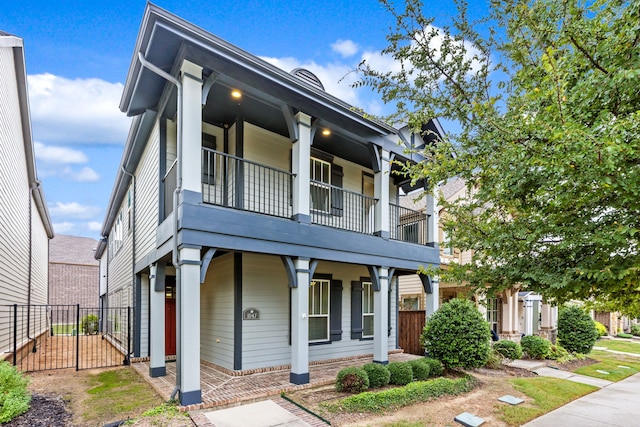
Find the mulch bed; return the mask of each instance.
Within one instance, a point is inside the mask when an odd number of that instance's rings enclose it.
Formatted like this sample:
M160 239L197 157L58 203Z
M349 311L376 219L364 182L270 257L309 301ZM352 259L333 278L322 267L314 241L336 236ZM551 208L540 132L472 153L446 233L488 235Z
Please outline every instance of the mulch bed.
M60 397L52 396L46 396L37 394L33 394L31 398L30 407L28 411L10 422L2 425L5 427L47 427L54 426L65 427L72 426L71 420L73 416L67 411L65 402Z

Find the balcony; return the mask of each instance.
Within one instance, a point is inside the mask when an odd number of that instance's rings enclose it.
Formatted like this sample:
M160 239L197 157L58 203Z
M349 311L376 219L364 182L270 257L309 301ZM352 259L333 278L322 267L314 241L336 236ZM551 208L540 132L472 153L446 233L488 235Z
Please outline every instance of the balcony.
M396 204L390 203L390 212L389 216L390 220L390 238L394 240L398 240L422 245L426 245L429 241L428 228L428 223L429 215L422 212L406 208Z

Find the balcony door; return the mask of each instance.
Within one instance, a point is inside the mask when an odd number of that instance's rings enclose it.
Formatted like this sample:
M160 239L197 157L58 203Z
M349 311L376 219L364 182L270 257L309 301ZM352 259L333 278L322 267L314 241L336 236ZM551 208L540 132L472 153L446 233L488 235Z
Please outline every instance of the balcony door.
M362 178L362 194L365 196L363 210L364 208L363 216L365 223L365 232L369 234L373 233L375 224L375 203L374 198L375 194L374 187L374 178L371 174L363 173Z

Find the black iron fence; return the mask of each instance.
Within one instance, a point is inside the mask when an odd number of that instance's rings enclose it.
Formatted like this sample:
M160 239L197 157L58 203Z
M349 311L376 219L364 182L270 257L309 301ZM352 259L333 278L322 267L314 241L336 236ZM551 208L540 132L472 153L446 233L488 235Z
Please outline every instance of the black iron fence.
M14 305L0 306L0 332L3 337L1 342L5 353L10 353L8 360L20 370L25 372L56 369L73 368L77 370L128 364L130 355L131 307L83 308L78 305Z

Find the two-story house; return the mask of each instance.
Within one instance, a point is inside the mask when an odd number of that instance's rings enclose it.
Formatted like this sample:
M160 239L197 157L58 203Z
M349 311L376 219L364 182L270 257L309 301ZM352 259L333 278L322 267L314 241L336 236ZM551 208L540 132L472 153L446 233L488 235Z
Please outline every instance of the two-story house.
M15 346L18 350L23 347L31 349L38 347L38 338L46 331L36 328L32 307L47 304L48 260L48 242L54 235L42 188L37 176L28 99L24 46L21 38L0 31L0 358L12 356Z
M289 367L291 383L302 384L309 382L309 362L370 354L376 362L387 363L389 351L396 349L397 277L417 271L419 265L438 265L438 252L430 243L434 225L425 214L404 209L398 203L402 189L409 190L410 181L395 174L394 158L403 162L420 160L415 154L404 154L413 139L409 133L370 118L323 90L322 83L308 70L284 71L155 6L147 4L119 108L134 117L110 201L96 257L100 260L102 306L132 306L134 314L131 338L133 356L150 356L150 377L166 375L165 356L176 354L176 389L182 405L201 403L200 363L206 363L237 374L256 370Z

